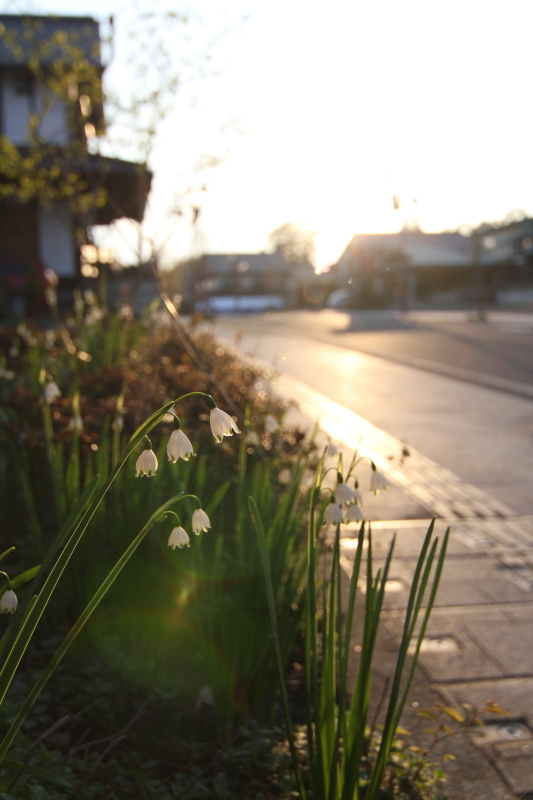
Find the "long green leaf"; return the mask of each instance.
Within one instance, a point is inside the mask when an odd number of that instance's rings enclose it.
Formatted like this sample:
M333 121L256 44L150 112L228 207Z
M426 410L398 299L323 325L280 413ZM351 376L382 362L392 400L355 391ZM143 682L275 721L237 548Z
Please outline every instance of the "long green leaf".
M299 764L286 693L284 672L279 641L279 635L269 556L265 534L258 508L253 497L249 497L249 504L250 510L256 531L263 567L271 624L278 674L278 678L288 737L293 767L301 799L306 800L306 792Z
M0 762L0 769L11 771L36 777L41 779L64 787L69 789L73 789L71 783L65 779L44 768L33 766L20 762L5 759Z
M184 494L179 494L168 501L155 511L137 536L121 556L93 596L76 622L35 684L0 745L0 761L4 758L16 735L28 713L55 669L73 642L133 554L139 546L152 526L158 521L165 516L165 512L169 511L175 503L186 498Z
M192 392L168 403L153 414L140 426L130 439L118 462L101 488L97 492L89 507L68 540L51 570L33 607L25 622L24 631L19 634L14 644L9 650L4 664L0 673L0 703L2 702L20 662L38 623L62 574L100 504L128 458L144 437L163 417L176 404L191 396L196 395L204 396L203 392Z
M428 554L427 552L434 527L434 519L430 526L419 558L411 591L413 602L410 607L411 615L406 614L404 630L398 654L396 667L386 719L383 729L380 747L367 793L368 800L377 800L382 778L394 737L414 674L421 644L437 592L444 563L449 533L448 528L440 552L421 630L418 637L417 644L412 660L407 680L400 699L398 700L401 680L408 649L421 606L431 570L435 557L438 540L433 541ZM421 575L420 586L416 587L417 582Z

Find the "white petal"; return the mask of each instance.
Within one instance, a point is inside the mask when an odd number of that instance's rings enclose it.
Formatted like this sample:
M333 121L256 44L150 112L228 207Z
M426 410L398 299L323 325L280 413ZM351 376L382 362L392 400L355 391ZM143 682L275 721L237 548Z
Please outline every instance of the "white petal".
M334 456L338 454L338 448L334 444L330 442L327 446L326 451L326 457L330 457Z
M192 444L186 435L180 430L175 430L171 435L167 447L167 453L169 460L175 463L180 458L187 461L191 455L194 455Z
M371 481L370 490L377 494L378 491L384 490L390 485L386 477L382 473L377 470L372 470L371 477Z
M218 408L215 408L210 411L210 423L212 432L214 437L217 442L221 442L223 437L232 435L233 431L241 433L232 417L230 415Z
M11 590L6 590L3 594L0 600L0 613L14 613L16 610L18 605L18 601L15 593Z
M192 526L194 533L198 535L202 531L207 531L211 526L211 524L208 515L202 509L198 509L193 512L192 519Z
M199 709L205 705L210 706L214 706L214 697L212 689L208 686L203 686L200 690L197 699L195 709Z
M342 511L339 505L334 503L330 503L327 507L324 514L324 524L338 524L342 523Z
M61 391L57 385L54 381L49 381L46 385L44 389L44 396L47 403L50 403L56 400L61 395Z
M271 414L267 414L265 418L264 425L266 433L271 433L275 431L279 428L279 424L276 418Z
M346 511L345 519L349 522L355 522L363 520L363 515L361 510L358 505L350 505Z
M157 470L158 464L157 458L153 450L144 450L138 458L136 464L136 477L145 475L149 477L154 476Z
M168 544L173 550L177 547L181 548L185 546L190 546L190 540L188 535L186 531L180 526L174 528L169 537Z
M279 472L278 477L278 481L282 484L286 485L287 484L291 482L292 476L290 469L286 468L284 468Z
M354 492L347 484L343 483L338 483L335 492L335 498L336 502L340 505L353 502L354 498Z

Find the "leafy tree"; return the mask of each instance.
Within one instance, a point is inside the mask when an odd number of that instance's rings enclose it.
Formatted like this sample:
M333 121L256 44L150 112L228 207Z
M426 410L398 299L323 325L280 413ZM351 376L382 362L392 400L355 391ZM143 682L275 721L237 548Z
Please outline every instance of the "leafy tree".
M287 223L272 231L269 237L269 242L276 252L280 253L287 263L296 265L312 263L316 253L315 240L316 232L307 229L295 223Z

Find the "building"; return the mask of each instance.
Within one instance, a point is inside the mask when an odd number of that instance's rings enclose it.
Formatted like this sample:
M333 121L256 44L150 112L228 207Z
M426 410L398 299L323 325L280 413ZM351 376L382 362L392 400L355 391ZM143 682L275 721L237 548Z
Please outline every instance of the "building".
M339 286L350 286L352 294L353 304L362 307L375 307L391 305L395 302L410 307L418 300L424 301L433 296L449 293L459 294L470 286L473 280L472 239L455 232L435 233L425 233L417 229L403 229L397 233L383 234L358 234L353 237L337 264L331 269L337 278Z
M102 77L104 70L101 55L99 23L90 17L59 17L0 15L0 237L0 306L7 306L13 299L33 302L42 290L45 269L52 269L60 278L59 288L70 292L79 280L80 250L85 240L83 234L91 224L108 224L120 217L142 220L151 177L144 165L103 157L91 151L90 140L106 131L102 101ZM41 176L26 198L19 188Z
M501 305L526 306L530 309L533 304L533 219L527 217L521 212L513 212L500 224L483 224L474 233L476 270L485 303L497 303Z
M279 252L271 253L235 254L206 254L182 267L182 289L185 307L207 312L228 311L255 311L271 309L281 310L286 307L297 307L310 304L320 280L310 264L288 264Z

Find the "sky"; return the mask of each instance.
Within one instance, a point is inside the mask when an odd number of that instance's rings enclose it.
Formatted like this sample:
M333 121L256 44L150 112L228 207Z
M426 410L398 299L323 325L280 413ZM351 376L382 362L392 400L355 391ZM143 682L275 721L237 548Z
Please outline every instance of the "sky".
M316 231L318 270L336 261L355 233L398 231L410 217L427 232L462 228L504 218L514 208L533 216L533 163L529 156L532 128L530 33L533 26L533 4L528 0L451 0L440 4L419 0L329 0L328 4L311 0L205 0L186 4L137 0L141 10L178 8L189 11L190 21L180 32L161 30L183 79L167 118L161 123L149 163L155 175L143 234L162 248L162 262L168 265L202 251L240 253L266 250L270 231L289 221ZM131 4L115 0L51 0L29 4L0 0L0 10L87 14L102 20L115 13L117 34L114 60L105 74L109 87L120 90L130 79L126 58L134 54L122 34L131 16ZM129 224L119 223L112 232L97 231L125 261L133 259L134 242ZM219 164L197 173L196 164L208 154ZM201 207L197 225L192 225L191 207ZM400 210L393 210L392 195L399 195Z

